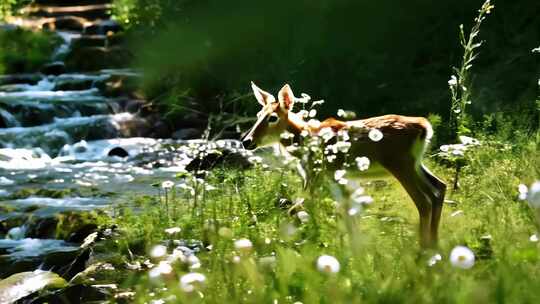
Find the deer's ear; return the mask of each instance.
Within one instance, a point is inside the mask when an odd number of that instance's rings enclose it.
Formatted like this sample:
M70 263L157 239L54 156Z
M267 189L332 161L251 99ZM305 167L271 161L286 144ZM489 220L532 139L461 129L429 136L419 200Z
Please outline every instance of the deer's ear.
M254 94L257 100L262 106L266 106L268 103L272 103L276 101L275 100L274 96L269 93L265 91L264 91L255 85L254 82L251 82L251 86Z
M293 109L292 108L294 103L295 98L293 93L292 90L288 84L285 84L278 94L278 98L280 105L281 108L288 111Z

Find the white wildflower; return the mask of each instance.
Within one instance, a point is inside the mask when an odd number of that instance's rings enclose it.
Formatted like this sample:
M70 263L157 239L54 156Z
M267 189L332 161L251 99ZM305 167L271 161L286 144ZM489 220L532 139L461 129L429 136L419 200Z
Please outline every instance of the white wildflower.
M435 255L431 257L428 261L427 265L431 267L433 266L437 263L442 260L442 256L439 254L435 254Z
M323 138L324 142L327 142L332 139L335 135L332 129L333 128L327 127L320 129L319 136L321 136Z
M310 216L307 212L302 210L303 211L299 211L296 215L300 221L300 222L305 223L307 223L309 220Z
M239 239L234 242L234 245L235 249L244 252L249 252L253 248L253 244L252 243L249 239L243 238L244 239Z
M459 156L464 156L464 150L462 149L455 149L451 151L452 155Z
M351 146L351 143L346 141L338 141L334 146L336 150L342 153L347 153L349 150Z
M466 136L459 136L459 138L460 142L464 145L480 145L480 141L474 138Z
M338 183L342 184L346 184L347 182L347 181L344 177L346 173L346 170L336 170L334 174L334 178Z
M288 140L294 138L294 134L290 132L286 131L285 131L281 133L280 136L281 139Z
M315 109L311 109L309 112L308 116L309 118L313 118L317 115L317 111Z
M349 216L354 216L358 214L359 212L360 214L361 208L362 210L361 206L354 206L350 208L347 212Z
M166 255L167 253L167 247L162 245L157 245L153 247L150 253L150 256L154 258L160 258Z
M346 113L343 109L338 109L337 113L338 117L345 117Z
M368 170L370 165L370 161L369 158L365 157L357 157L355 159L357 166L360 171L364 171Z
M178 261L183 262L181 263L187 262L187 258L182 250L178 249L174 249L171 255L169 256L167 260L171 263Z
M368 136L372 141L376 142L380 141L383 137L383 133L380 130L376 129L371 129L368 134Z
M312 103L312 107L314 106L318 106L324 104L325 100L318 100L313 102Z
M338 133L338 135L342 141L348 141L350 138L349 134L347 130L339 130Z
M307 123L309 127L313 129L317 129L320 128L321 122L319 120L315 119L310 119Z
M172 188L174 186L174 182L169 180L167 181L162 182L161 186L162 188L167 190Z
M537 235L535 234L534 234L530 236L529 240L532 242L538 242L539 239Z
M528 188L527 186L523 184L519 184L518 186L519 198L521 200L525 200L527 197L528 192Z
M337 158L337 156L333 154L331 155L329 155L326 157L328 162L331 163Z
M302 137L306 137L309 136L309 131L306 130L302 130L300 134Z
M190 269L197 269L201 268L201 264L200 260L196 255L192 254L187 257L186 261L189 266Z
M475 256L473 252L468 248L464 246L457 246L451 251L450 256L450 261L453 266L459 268L464 269L468 269L474 266L475 260Z
M165 231L166 233L171 235L181 232L181 228L179 227L171 227L173 228L169 228L165 229Z
M535 181L530 187L527 196L527 200L532 207L536 208L540 208L540 181Z
M317 269L321 272L330 274L339 272L340 268L340 264L338 260L334 257L329 255L321 255L317 260Z
M448 81L448 85L451 86L456 86L458 82L457 77L455 75L451 75L450 81L449 79Z
M156 278L164 274L165 275L170 274L173 270L172 266L166 261L161 261L160 263L149 271L149 276L152 278Z
M197 289L204 287L205 281L206 283L206 278L203 274L195 272L194 272L183 275L180 279L180 286L183 291L188 292L192 292Z
M297 114L303 119L305 119L309 116L309 112L306 110L300 110Z

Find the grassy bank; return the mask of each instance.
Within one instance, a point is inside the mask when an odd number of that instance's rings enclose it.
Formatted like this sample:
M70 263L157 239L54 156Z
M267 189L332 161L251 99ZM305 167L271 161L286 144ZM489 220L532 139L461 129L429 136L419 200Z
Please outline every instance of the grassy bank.
M459 191L449 191L443 213L439 249L428 251L420 251L416 230L418 218L416 209L408 197L395 181L362 180L362 184L374 201L355 215L349 215L333 181L321 181L312 193L303 192L300 180L294 172L281 164L260 165L245 171L218 168L199 176L198 180L188 176L179 177L169 190L167 183L156 189L156 196L136 199L136 208L119 208L114 219L123 237L114 245L124 254L122 262L137 270L127 276L122 286L136 293L131 295L139 303L162 300L166 303L195 302L220 303L258 302L263 303L318 303L404 302L413 303L493 302L530 303L540 300L540 292L533 287L539 284L540 248L533 235L536 231L533 213L527 203L518 199L518 187L520 183L530 184L539 176L538 133L514 137L512 145L491 137L481 138L481 145L467 151L467 165L461 170ZM471 269L461 269L453 266L449 259L450 252L456 245L465 245L475 253L476 263ZM430 158L428 162L433 170L450 184L453 178L453 170ZM331 274L332 265L318 269L317 260L322 254L336 257L340 265L340 271ZM205 278L204 283L189 285L180 283L186 273L200 272ZM289 210L300 198L304 198L303 209ZM195 250L191 256L187 250L181 244ZM442 259L428 262L438 253Z
M20 28L8 28L4 29L0 28L0 74L27 73L38 72L41 67L50 60L53 53L62 40L55 34L50 32L35 32Z

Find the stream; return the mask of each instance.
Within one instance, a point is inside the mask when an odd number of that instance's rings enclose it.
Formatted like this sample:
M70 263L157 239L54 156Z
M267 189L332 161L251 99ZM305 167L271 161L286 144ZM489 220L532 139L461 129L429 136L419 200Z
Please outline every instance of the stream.
M135 196L146 195L156 195L157 189L150 184L173 178L193 161L193 154L204 142L200 140L187 141L151 138L151 125L140 114L141 101L131 99L128 94L110 94L110 83L141 78L141 72L129 69L105 66L90 72L67 71L61 68L59 73L43 73L0 76L0 280L17 272L34 271L38 269L56 271L61 268L67 259L74 257L82 241L91 231L75 231L66 237L60 238L55 230L58 214L69 214L98 209L106 210L110 206L118 202L124 202ZM99 38L100 29L96 31L99 35L86 33L89 28L95 29L97 22L103 26L102 32L112 27L110 20L98 20L90 25L86 24L83 32L57 26L56 30L63 41L51 59L51 64L62 67L64 58L71 56L73 42L90 36ZM223 140L213 143L218 148L241 149L237 141ZM65 18L70 12L66 8L58 18Z

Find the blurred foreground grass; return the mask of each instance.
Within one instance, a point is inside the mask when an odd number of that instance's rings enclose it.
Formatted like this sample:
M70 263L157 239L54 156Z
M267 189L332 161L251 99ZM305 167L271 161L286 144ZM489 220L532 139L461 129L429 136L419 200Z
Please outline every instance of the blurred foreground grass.
M218 168L206 173L206 178L184 177L157 189L161 195L137 199L135 212L132 207L117 209L115 220L123 236L115 243L116 249L125 253L123 262L140 265L123 283L123 287L135 291L135 302L142 303L359 303L365 302L400 303L537 303L540 299L540 248L537 240L534 216L526 202L518 200L518 184L523 183L530 185L539 175L538 136L516 136L512 145L482 137L482 145L469 153L468 164L462 171L459 191L449 191L443 213L439 249L421 252L416 231L418 218L416 209L406 194L395 181L362 181L366 191L375 201L357 215L348 216L331 190L333 184L325 182L313 193L303 192L299 178L292 171L277 164L241 171ZM454 267L449 260L450 251L457 245L467 246L475 252L476 264L467 270ZM429 158L430 167L450 184L453 175L451 170ZM338 258L340 269L336 272L335 265L316 265L320 255L330 255ZM303 212L286 212L300 198L305 198ZM183 245L196 249L192 255ZM440 253L441 259L432 258Z

